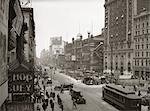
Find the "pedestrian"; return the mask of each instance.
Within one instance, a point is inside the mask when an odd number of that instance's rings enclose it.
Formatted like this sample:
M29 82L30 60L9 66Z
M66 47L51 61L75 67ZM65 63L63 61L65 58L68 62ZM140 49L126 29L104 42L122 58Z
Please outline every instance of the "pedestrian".
M48 99L49 97L49 95L47 91L46 90L46 95Z
M53 100L55 100L55 92L53 92Z
M42 107L44 111L46 111L46 109L47 107L45 102L43 102Z
M52 99L50 100L50 104L52 111L54 111L54 103Z
M47 107L48 105L48 99L45 99L46 105Z
M58 105L59 103L60 99L59 101L60 97L58 93L57 95L57 101Z
M64 107L63 109L63 104L61 102L60 107L61 111L63 111Z
M139 89L138 94L138 96L141 96L141 93Z
M41 106L37 105L37 111L40 111L40 107Z
M73 99L73 108L76 108L77 110L77 107L75 99L73 97L72 101Z

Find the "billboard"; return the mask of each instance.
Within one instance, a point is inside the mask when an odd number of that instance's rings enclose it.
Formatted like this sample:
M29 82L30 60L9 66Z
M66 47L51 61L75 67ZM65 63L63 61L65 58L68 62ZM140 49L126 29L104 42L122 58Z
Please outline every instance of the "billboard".
M8 16L9 4L9 0L0 0L0 87L7 79L7 45L8 43L7 44L8 38Z
M61 45L62 41L62 37L54 37L52 38L51 39L51 44L54 45Z
M25 71L23 72L9 72L9 86L8 90L9 88L9 93L22 94L32 94L34 89L34 73L31 71Z

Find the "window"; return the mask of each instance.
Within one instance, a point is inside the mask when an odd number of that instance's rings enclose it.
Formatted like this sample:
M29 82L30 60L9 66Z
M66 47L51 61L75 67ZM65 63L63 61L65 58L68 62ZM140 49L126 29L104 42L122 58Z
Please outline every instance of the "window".
M144 22L143 24L143 29L144 27Z
M147 58L149 53L147 52L146 52L146 56Z
M144 34L144 30L142 30L142 34Z
M146 64L147 67L148 63L147 59L146 58L146 62L145 60Z
M141 66L143 66L143 60L141 60Z
M143 50L144 46L142 43L142 48Z
M128 58L130 58L130 53L128 53Z
M144 54L142 51L142 56L143 58Z
M147 49L150 47L148 46L150 45L146 44Z
M149 31L147 28L147 33L148 35Z
M135 67L137 62L135 58Z
M147 21L147 26L149 26L149 23Z

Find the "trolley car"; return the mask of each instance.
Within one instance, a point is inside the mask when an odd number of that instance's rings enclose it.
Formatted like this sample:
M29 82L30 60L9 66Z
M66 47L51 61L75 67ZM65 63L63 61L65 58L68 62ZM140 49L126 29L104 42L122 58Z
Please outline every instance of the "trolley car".
M135 96L135 92L131 91L113 84L110 84L105 86L104 85L102 93L103 95L103 99L114 105L119 109L122 111L141 111L141 97L140 97L136 95Z

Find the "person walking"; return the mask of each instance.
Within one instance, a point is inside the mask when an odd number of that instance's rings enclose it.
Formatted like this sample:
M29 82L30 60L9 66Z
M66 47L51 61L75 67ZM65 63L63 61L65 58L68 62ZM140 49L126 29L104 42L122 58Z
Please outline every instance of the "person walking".
M77 107L76 102L74 98L72 98L73 104L73 108L77 109Z
M53 92L53 100L55 100L55 92Z
M50 104L52 111L54 111L54 103L52 99L50 100Z
M41 109L39 105L37 105L37 111L41 111L39 110Z
M47 107L45 102L43 102L42 107L44 111L46 111L46 109Z
M63 111L64 108L62 103L61 102L60 107L61 111Z

